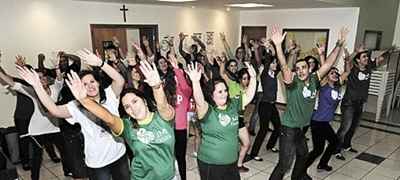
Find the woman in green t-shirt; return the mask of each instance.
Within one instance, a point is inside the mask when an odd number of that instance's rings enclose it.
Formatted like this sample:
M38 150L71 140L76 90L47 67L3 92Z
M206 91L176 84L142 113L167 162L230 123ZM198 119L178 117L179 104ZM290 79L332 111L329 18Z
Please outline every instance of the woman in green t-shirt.
M174 108L168 104L161 82L158 72L154 63L152 65L142 60L140 68L146 79L145 81L152 87L153 92L156 103L156 112L151 112L148 106L151 102L147 101L142 93L133 89L125 91L121 96L121 103L129 117L125 119L115 116L94 101L86 97L86 91L85 86L80 80L77 74L73 72L69 74L67 84L75 97L85 108L107 124L114 133L119 136L123 136L134 153L134 157L131 162L131 180L170 180L175 178L174 155L174 131L172 126L169 121L173 119L175 113Z
M238 130L239 126L239 111L253 99L256 89L256 74L254 68L246 62L250 77L250 83L243 96L244 97L233 98L229 98L228 88L226 82L222 79L217 79L211 80L210 86L208 90L208 100L206 103L200 84L200 80L202 72L198 69L197 64L191 64L188 68L188 74L192 82L194 99L196 104L196 111L201 124L202 132L202 138L198 154L198 164L201 180L235 180L240 179L240 177L236 161L238 160L239 144Z

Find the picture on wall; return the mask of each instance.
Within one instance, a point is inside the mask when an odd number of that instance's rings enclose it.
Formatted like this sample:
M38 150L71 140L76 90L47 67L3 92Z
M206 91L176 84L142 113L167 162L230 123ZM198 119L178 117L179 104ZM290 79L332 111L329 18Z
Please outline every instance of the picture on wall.
M315 57L319 57L317 47L319 46L323 46L326 48L328 44L329 36L329 29L283 29L283 32L287 32L283 48L287 50L294 47L300 50L298 59L299 58L303 58L310 55ZM326 50L325 51L325 57L326 55Z

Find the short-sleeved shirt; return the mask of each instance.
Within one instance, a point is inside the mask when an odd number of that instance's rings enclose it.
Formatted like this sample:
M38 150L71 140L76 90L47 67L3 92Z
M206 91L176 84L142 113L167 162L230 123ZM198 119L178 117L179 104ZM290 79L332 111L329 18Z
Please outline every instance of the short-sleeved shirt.
M139 128L134 129L131 120L127 119L123 120L124 127L122 133L123 136L133 152L134 156L131 162L131 180L171 180L175 174L175 168L174 164L175 160L174 149L174 145L175 141L173 128L171 124L163 119L158 113L154 113L151 122L145 125L139 125Z
M232 98L228 104L225 110L221 110L214 106L209 105L208 110L205 116L200 120L202 132L202 136L201 143L199 148L198 159L206 163L211 164L222 165L231 164L237 161L238 157L239 145L238 133L239 119L239 111L242 107L241 98Z
M312 114L315 104L317 93L319 86L319 79L317 74L315 73L309 75L309 82L306 86L305 82L300 80L297 75L295 75L292 83L287 86L287 108L283 116L282 121L282 125L292 128L302 128L309 125Z
M47 111L42 105L32 87L29 87L17 82L12 88L20 93L21 93L30 98L33 102L33 107L34 111L29 121L29 125L26 134L21 134L22 137L29 135L33 136L47 134L60 132L60 130L57 126L57 120L50 116ZM63 85L63 81L55 81L55 83L49 86L51 94L49 95L52 100L56 100Z
M356 66L352 68L348 77L348 80L345 94L343 99L343 103L345 103L349 101L357 101L366 102L368 97L368 93L370 82L372 71L372 70L376 68L376 63L371 61L369 61L371 62L367 65L366 70L362 71Z
M118 160L125 154L126 150L125 145L122 138L114 137L111 132L104 127L99 125L95 116L89 116L85 114L83 107L80 107L79 103L75 101L72 101L67 104L67 108L71 116L71 117L66 119L67 122L71 124L79 123L81 126L81 130L84 137L84 144L85 162L89 168L100 168L110 164ZM114 115L119 116L118 108L119 102L110 85L109 87L105 89L106 99L101 105Z
M333 120L334 118L335 112L337 107L339 103L342 98L339 88L335 88L330 86L327 84L320 88L319 95L318 107L317 110L313 113L312 117L312 120L316 121L329 122Z

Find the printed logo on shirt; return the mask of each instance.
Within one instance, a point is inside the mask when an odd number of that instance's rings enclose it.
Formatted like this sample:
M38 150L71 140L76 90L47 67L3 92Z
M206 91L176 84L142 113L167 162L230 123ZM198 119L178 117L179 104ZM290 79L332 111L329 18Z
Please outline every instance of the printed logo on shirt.
M183 99L184 98L180 95L177 95L176 100L177 101L176 104L179 105L182 103Z
M310 90L305 86L304 85L302 93L304 98L311 98L311 99L315 98L316 94L316 91L313 92Z
M342 99L342 97L337 90L332 90L331 92L331 96L333 100L337 101Z
M220 124L224 127L228 126L230 123L230 125L234 125L238 124L238 116L235 116L231 118L229 115L225 114L219 114L218 117Z
M172 138L171 136L166 129L156 130L155 132L149 131L143 128L140 128L137 132L137 136L139 140L140 141L145 144L148 144L153 143L158 144L163 143L169 139Z
M359 72L358 75L358 79L361 81L368 80L370 78L370 74L369 73L367 74L362 73L364 72Z

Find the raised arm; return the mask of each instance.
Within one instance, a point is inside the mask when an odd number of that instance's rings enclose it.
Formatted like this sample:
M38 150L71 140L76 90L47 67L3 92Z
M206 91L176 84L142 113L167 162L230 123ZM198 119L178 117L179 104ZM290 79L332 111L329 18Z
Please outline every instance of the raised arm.
M99 67L113 80L111 85L114 92L118 98L120 94L123 89L125 82L124 78L112 67L106 63L97 56L88 50L84 49L77 52L77 55L87 64L91 66L97 66Z
M162 118L169 121L173 119L175 114L174 108L169 104L163 88L161 79L155 64L156 63L150 64L146 61L142 61L140 67L140 69L145 77L145 82L149 84L152 88L154 97L156 102L157 109L159 113Z
M198 66L197 62L194 64L192 63L188 65L188 69L187 73L189 76L192 82L193 94L196 105L196 108L198 119L203 119L203 118L206 114L208 110L208 103L205 101L203 93L201 88L200 81L202 73Z
M111 113L105 108L93 100L87 97L87 93L86 89L81 81L79 77L76 73L72 71L71 74L68 74L68 81L66 82L71 91L74 96L80 103L83 106L97 117L103 121L110 127L113 132L117 134L121 132L123 127L122 121L121 121L119 117L114 115Z
M41 102L52 115L59 118L70 118L71 116L66 106L67 105L56 105L52 98L48 95L46 91L43 87L40 81L40 79L38 75L34 70L23 67L17 66L17 69L18 73L21 77L23 79L31 85L34 89L38 97Z
M179 45L179 52L184 59L185 59L186 63L189 63L191 58L190 54L186 53L183 49L183 42L185 38L185 35L181 32L179 35L179 40L180 38Z
M349 32L347 28L342 28L340 31L338 40L335 47L329 55L325 63L321 65L322 66L318 69L317 73L320 79L326 75L334 64L338 58L337 58L345 42L346 37L348 33Z
M229 78L225 71L225 66L226 60L222 61L217 61L217 62L219 66L219 73L222 79L224 79L225 82L228 83L230 79Z
M321 65L325 63L325 53L326 49L325 45L322 45L318 43L316 44L317 48L316 46L318 52L320 63Z
M341 75L340 77L341 83L342 84L344 84L347 80L353 66L353 64L351 60L351 56L347 49L348 48L342 48L344 52L345 56L344 57L345 64L344 65L344 71Z
M196 42L197 42L201 49L201 50L206 51L206 47L204 43L197 37L196 36L192 36L192 39Z
M4 86L10 85L8 86L14 86L15 84L14 80L7 74L1 66L0 67L0 80L2 80L1 84Z
M257 81L256 76L257 76L256 72L253 67L249 62L245 62L245 64L247 67L248 72L250 76L250 81L245 93L246 97L243 102L243 107L247 105L251 102L255 95L257 87Z
M229 59L235 59L235 56L234 56L232 51L226 39L226 37L224 33L220 33L220 37L222 42L224 46L225 51L228 56Z
M276 51L278 60L281 67L282 67L283 81L287 84L291 84L293 80L293 74L288 67L282 48L282 43L285 38L286 34L286 31L283 35L282 32L282 30L276 26L275 25L272 29L272 34L271 39L274 43L276 47Z

